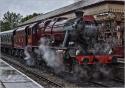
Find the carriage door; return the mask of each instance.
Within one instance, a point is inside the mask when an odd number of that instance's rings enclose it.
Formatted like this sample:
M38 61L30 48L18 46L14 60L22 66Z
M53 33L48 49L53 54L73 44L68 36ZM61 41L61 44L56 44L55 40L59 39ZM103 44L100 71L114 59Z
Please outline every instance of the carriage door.
M40 27L39 26L40 22L36 23L32 28L32 42L33 40L32 45L36 46L40 38Z
M28 25L25 29L25 44L28 45L32 45L32 40L31 29Z
M27 30L29 26L28 25L25 29L25 46L27 46L27 37L28 33L27 35Z
M16 32L16 28L13 32L11 39L12 39L12 47L14 47L14 45L15 41L14 43Z

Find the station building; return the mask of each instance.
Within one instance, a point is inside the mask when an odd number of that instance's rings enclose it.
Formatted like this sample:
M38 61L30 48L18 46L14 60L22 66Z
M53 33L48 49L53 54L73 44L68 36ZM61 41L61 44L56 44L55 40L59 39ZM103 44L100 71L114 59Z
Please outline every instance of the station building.
M124 3L125 1L123 0L73 0L76 2L72 4L55 10L42 15L40 15L29 20L19 25L19 26L35 22L45 19L48 19L56 17L69 17L67 18L71 19L75 17L74 11L78 10L82 10L84 13L84 15L90 15L94 16L99 25L100 31L102 31L102 35L100 36L104 39L103 40L109 39L107 38L111 37L118 40L114 40L117 41L118 41L117 45L123 45L124 41L123 43L124 22L124 11L125 11L124 7Z
M19 25L21 25L34 22L44 19L46 19L56 17L63 16L71 18L74 18L75 17L74 12L74 11L78 10L82 10L84 11L84 15L94 15L96 18L96 20L105 20L111 18L109 19L114 19L115 17L115 20L119 21L123 21L124 17L124 3L125 1L123 0L75 0L73 1L77 1L76 2L70 5L63 7L47 13L42 15L40 15L29 20L21 24Z

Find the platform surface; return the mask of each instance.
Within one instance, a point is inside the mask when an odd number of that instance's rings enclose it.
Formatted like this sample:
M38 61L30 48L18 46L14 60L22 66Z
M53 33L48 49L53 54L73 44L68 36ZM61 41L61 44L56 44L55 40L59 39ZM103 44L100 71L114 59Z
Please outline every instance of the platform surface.
M0 88L43 88L43 87L36 83L31 79L26 76L18 71L12 67L10 66L6 63L0 59Z

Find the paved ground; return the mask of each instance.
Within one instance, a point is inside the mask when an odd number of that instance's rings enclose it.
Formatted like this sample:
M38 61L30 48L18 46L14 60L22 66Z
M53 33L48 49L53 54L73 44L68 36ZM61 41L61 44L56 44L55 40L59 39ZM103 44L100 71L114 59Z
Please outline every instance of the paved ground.
M11 67L4 62L0 59L0 88L42 88L37 84L32 81L32 80L25 76L21 74Z

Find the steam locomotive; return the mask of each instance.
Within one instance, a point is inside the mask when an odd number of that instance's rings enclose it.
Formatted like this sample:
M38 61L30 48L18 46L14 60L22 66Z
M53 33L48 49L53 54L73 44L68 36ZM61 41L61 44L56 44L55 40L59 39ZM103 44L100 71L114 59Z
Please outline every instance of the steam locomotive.
M64 65L68 67L66 68L71 68L75 65L73 64L81 65L88 64L86 65L92 64L90 65L99 63L102 64L107 64L114 63L116 62L116 58L111 55L111 51L112 50L107 51L110 52L109 54L103 53L95 53L94 48L94 44L98 42L101 42L97 40L98 35L97 24L93 16L89 15L87 15L83 16L83 12L79 11L76 11L75 14L76 14L76 18L72 19L69 19L65 17L58 17L42 21L37 22L19 27L18 27L13 30L3 32L2 31L0 35L1 37L1 50L12 55L24 58L25 54L24 56L25 47L28 46L30 46L30 48L28 52L30 52L32 58L33 55L33 57L35 62L35 66L37 62L41 61L36 58L38 56L35 51L38 47L40 43L39 41L41 38L45 38L49 39L49 43L48 46L53 50L56 52L61 51L62 53ZM101 41L103 45L104 42Z

